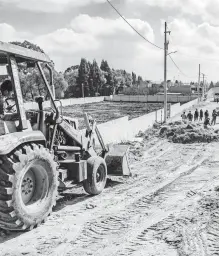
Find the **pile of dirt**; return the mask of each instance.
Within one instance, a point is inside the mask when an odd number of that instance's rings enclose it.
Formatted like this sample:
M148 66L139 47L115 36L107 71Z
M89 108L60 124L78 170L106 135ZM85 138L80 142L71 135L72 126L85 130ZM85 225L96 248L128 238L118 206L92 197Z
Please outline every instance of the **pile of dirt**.
M190 143L208 143L214 141L219 141L219 134L216 133L218 132L213 130L215 129L207 128L209 129L204 129L203 124L189 123L181 121L175 121L177 122L166 124L168 125L162 125L159 129L159 136L163 138L168 138L170 142L171 141L175 143L181 143L185 144Z

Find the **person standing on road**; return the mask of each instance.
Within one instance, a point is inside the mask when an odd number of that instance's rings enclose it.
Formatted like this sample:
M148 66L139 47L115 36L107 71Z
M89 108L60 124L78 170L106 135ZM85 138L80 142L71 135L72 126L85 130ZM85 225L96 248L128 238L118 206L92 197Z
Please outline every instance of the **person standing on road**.
M199 114L198 109L196 109L194 115L194 121L198 121Z
M190 110L187 116L188 119L191 123L193 119L193 116Z
M201 108L200 113L199 117L200 115L200 121L202 121L203 117L203 110Z
M204 121L204 129L207 129L208 127L209 124L210 126L210 118L207 117Z
M217 114L215 108L212 113L212 118L211 125L215 125L216 123Z
M207 109L204 114L205 115L205 119L209 118L209 113Z
M218 103L219 102L219 98L217 96L216 102Z
M181 116L183 121L185 121L187 118L186 113L184 111L183 114Z

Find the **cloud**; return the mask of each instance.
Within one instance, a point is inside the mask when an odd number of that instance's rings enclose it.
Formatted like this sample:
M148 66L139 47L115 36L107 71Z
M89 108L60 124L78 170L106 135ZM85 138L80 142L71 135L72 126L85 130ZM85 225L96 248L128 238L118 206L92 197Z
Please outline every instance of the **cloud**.
M33 40L49 53L57 52L65 54L75 53L75 52L87 50L94 50L98 48L99 44L99 42L92 36L88 34L83 33L81 34L77 33L71 29L63 28L64 29L59 29L51 33L44 35L38 36Z
M175 19L168 25L171 31L171 36L169 37L170 43L169 48L169 52L177 50L179 52L173 55L172 55L178 64L185 71L183 72L190 76L195 69L195 76L197 76L197 69L199 62L204 70L208 74L210 79L218 79L217 74L219 73L214 70L219 69L219 27L213 26L206 22L198 25L188 20L184 19Z
M51 12L58 13L63 12L67 9L71 7L76 7L85 6L90 4L103 3L106 1L104 0L0 0L0 4L7 6L14 5L19 8L33 12L38 12L53 13Z
M71 28L76 32L89 34L95 36L106 37L117 36L117 40L120 37L124 39L124 37L128 36L131 40L133 37L135 41L136 39L136 32L135 32L126 24L122 18L114 19L105 19L101 17L91 17L88 15L79 15L71 21ZM150 25L146 22L139 19L128 19L128 23L129 21L135 29L139 31L139 33L140 33L149 39L149 40L154 41L154 35L153 30Z
M21 41L29 38L31 34L26 32L17 32L14 27L9 24L5 23L0 23L0 41L8 42L13 41Z
M135 64L139 58L139 60L147 59L149 64L149 59L154 59L154 48L137 35L121 18L115 19L106 19L99 17L91 17L87 15L80 15L71 20L69 25L64 28L58 29L47 34L35 35L31 35L27 38L23 37L25 35L10 25L6 24L0 24L0 40L5 41L11 41L28 39L32 42L37 44L55 61L57 69L62 70L74 64L78 64L81 58L84 57L92 61L95 57L99 61L104 58L115 68L123 68L130 71L135 70ZM139 19L129 19L128 21L142 34L154 43L154 33L149 23L146 22ZM142 70L144 71L145 67Z
M65 60L65 68L73 63L68 63L76 58L77 60L81 57L86 57L89 59L95 58L99 59L104 58L115 63L120 63L120 67L127 66L127 60L129 64L142 53L139 47L143 44L145 48L152 49L152 47L142 39L131 29L124 22L121 18L115 19L106 19L99 17L91 17L87 15L79 15L72 20L68 28L63 28L52 32L48 34L39 36L34 38L34 42L44 49L52 58L56 58L60 62L61 55ZM131 19L128 21L146 37L153 42L154 40L154 35L153 30L147 22L139 19Z
M218 17L219 9L219 1L217 0L146 0L125 0L130 4L139 4L139 6L143 6L143 5L161 8L166 12L170 11L170 10L175 12L175 16L179 16L181 14L185 15L186 14L192 15L193 16L197 16L204 21L217 25L219 25L219 15Z
M5 23L1 23L3 24L0 24L0 40L3 41L7 41L5 42L9 41L14 40L15 37L16 39L16 32L14 28L10 25Z
M170 43L174 44L175 46L187 48L192 52L198 52L198 55L199 54L205 54L205 52L199 52L197 48L200 47L205 47L209 49L210 46L214 48L216 52L218 49L219 51L219 27L210 25L209 23L205 22L201 24L198 25L187 20L183 19L174 19L169 25L171 32ZM209 50L206 51L209 53Z

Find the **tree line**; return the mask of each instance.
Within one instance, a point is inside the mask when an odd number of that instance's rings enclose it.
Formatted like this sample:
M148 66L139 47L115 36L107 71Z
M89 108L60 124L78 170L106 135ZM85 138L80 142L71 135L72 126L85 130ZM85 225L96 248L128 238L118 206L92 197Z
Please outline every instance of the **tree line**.
M70 67L64 71L64 77L68 83L68 87L65 93L65 97L80 97L84 95L86 97L98 95L105 95L117 94L118 92L123 90L123 88L128 87L136 86L142 82L143 80L141 76L137 76L134 72L129 73L124 70L120 70L111 69L108 64L107 60L102 60L100 65L100 67L95 59L93 62L88 61L84 58L82 58L80 64L80 65Z
M52 60L52 65L56 97L59 98L82 97L82 96L89 97L98 95L105 96L118 93L126 88L137 86L144 82L141 76L137 76L134 72L128 73L126 70L110 68L107 60L102 60L99 66L95 58L92 62L88 61L84 58L82 58L79 65L75 65L68 68L63 72L56 71L54 63ZM28 68L24 65L19 65L19 73L23 95L26 101L33 100L35 96L40 95L47 97L47 93L41 77L37 69L35 68ZM27 41L22 42L10 42L13 44L44 53L43 49L38 46ZM49 79L49 72L43 65L43 69L46 75L47 79Z

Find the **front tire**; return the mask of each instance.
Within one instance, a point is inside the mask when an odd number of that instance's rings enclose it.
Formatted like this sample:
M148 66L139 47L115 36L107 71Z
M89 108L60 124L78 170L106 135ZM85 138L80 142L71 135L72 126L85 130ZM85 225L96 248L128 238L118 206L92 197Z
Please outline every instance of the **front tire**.
M44 147L42 145L32 144L30 145L22 146L12 154L0 157L0 227L7 230L23 230L30 229L42 223L52 211L52 207L56 204L56 198L58 191L58 178L57 165L54 160L54 156Z
M83 183L84 190L89 194L92 195L97 195L101 193L105 187L107 178L107 168L106 163L104 159L98 156L94 156L96 157L90 157L87 161L87 178Z

